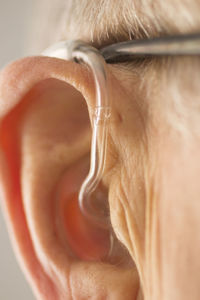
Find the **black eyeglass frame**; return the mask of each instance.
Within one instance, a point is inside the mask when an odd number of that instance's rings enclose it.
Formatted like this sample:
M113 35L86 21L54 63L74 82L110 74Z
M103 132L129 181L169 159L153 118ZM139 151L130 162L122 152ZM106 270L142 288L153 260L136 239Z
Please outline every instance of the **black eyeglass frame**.
M200 33L193 33L191 34L186 34L155 38L149 39L145 39L131 40L126 42L122 42L110 45L100 49L100 52L104 58L106 62L112 64L122 62L131 61L135 58L141 58L155 56L172 56L195 55L200 55Z

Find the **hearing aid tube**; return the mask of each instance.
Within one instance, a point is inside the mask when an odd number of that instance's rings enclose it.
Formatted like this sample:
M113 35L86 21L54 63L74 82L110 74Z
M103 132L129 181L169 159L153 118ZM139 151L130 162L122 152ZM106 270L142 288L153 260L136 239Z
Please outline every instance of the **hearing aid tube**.
M90 114L92 122L92 139L91 143L90 166L89 172L80 189L78 198L81 211L84 215L98 226L105 228L109 227L110 219L107 215L103 215L95 207L92 194L93 195L97 187L101 180L103 175L106 157L107 137L108 120L109 120L111 112L110 102L107 93L107 82L105 68L105 60L97 49L81 41L65 41L57 44L43 52L43 55L51 56L75 61L75 62L87 64L91 69L93 74L96 88L96 100L95 107L91 108Z

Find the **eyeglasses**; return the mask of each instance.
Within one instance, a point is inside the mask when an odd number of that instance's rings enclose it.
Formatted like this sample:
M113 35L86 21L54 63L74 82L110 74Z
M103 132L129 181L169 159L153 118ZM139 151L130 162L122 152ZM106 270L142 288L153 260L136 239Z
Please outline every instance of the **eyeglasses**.
M170 56L193 55L200 55L200 33L194 33L196 34L181 35L171 36L151 39L135 40L124 42L114 44L101 49L100 52L104 58L107 63L116 63L133 60L135 58L147 57L156 56Z
M95 80L96 90L96 105L92 113L93 128L91 148L90 170L80 189L79 196L79 203L82 213L89 219L98 226L104 228L109 228L109 217L100 215L98 211L96 211L92 200L92 196L102 178L105 164L106 156L107 137L108 121L112 112L110 101L107 94L107 83L105 67L105 62L112 64L129 61L139 58L159 56L200 55L200 33L194 33L196 34L181 35L151 39L137 40L133 40L114 44L98 50L81 41L65 41L57 44L43 52L43 55L55 57L69 60L73 60L78 63L86 63L91 68ZM109 256L112 252L113 238L111 233L110 238L110 243Z

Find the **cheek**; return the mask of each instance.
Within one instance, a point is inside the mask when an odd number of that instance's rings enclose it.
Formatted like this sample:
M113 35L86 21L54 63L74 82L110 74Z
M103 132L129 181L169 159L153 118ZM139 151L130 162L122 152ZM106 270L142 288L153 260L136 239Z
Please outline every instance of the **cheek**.
M145 179L148 167L147 145L146 130L148 119L145 110L137 102L144 100L135 92L133 97L133 90L137 91L139 87L133 86L132 92L129 96L123 92L123 89L117 86L114 90L115 92L115 103L113 100L113 107L109 130L107 153L107 160L105 172L104 181L109 190L109 198L112 224L115 232L120 241L124 244L135 261L139 266L144 257L145 223L146 186Z

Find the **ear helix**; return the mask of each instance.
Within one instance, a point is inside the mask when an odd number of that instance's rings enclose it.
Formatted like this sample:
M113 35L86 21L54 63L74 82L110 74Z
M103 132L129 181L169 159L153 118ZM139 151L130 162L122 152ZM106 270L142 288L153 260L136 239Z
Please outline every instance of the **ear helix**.
M81 41L69 41L59 43L43 52L43 55L72 60L78 63L85 63L92 69L96 87L96 105L92 112L92 136L90 160L90 170L81 187L79 193L73 194L66 210L66 216L67 224L65 224L68 229L68 241L71 248L81 259L94 260L112 260L112 256L116 256L116 251L120 250L118 245L116 248L116 241L113 232L112 232L108 210L104 210L98 205L99 201L99 185L103 175L106 158L107 136L107 132L111 110L110 100L107 94L107 84L104 59L98 50ZM97 247L98 256L95 252L95 243L101 243L101 238L106 246L101 248ZM82 242L83 252L77 250L80 246L80 239ZM92 240L93 250L89 246ZM80 255L85 251L88 255ZM91 236L87 237L85 231ZM79 237L76 242L75 236Z

